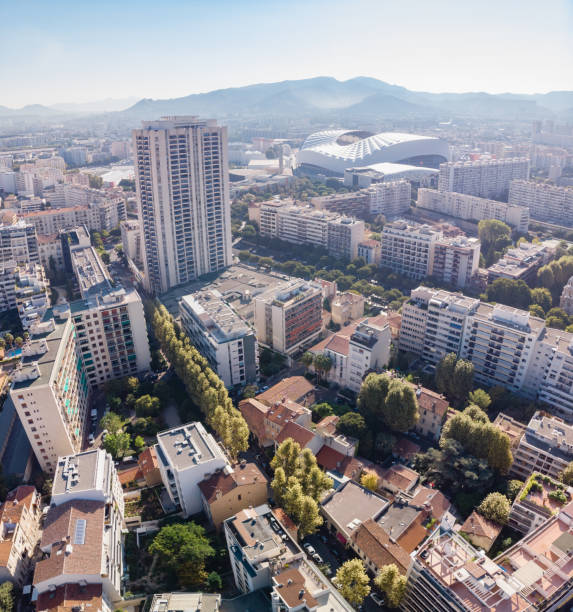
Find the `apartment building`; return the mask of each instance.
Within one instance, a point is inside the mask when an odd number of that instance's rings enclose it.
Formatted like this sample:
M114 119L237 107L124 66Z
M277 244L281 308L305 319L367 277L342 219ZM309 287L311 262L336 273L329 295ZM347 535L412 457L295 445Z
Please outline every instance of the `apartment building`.
M228 388L238 385L243 385L256 381L258 374L258 342L254 330L239 315L217 290L205 289L190 295L183 296L179 302L179 309L182 326L194 346L208 361L210 366L218 375Z
M202 511L203 507L201 500L199 485L208 475L212 475L215 471L225 469L228 463L226 456L211 434L207 432L200 422L186 424L157 434L157 452L162 481L174 505L180 507L185 518Z
M74 454L81 449L89 402L90 389L69 308L65 306L58 306L47 312L43 321L32 326L30 330L30 341L23 346L21 362L13 374L10 395L37 459L43 471L53 474L59 457Z
M60 234L56 233L49 235L38 235L38 249L40 262L46 270L50 270L52 268L57 271L60 271L64 269L64 262L63 257L62 242Z
M74 602L74 606L94 607L105 612L115 609L113 603L121 600L121 590L123 574L123 555L122 532L124 525L124 506L123 493L111 455L102 450L94 450L83 453L59 458L53 484L51 504L45 519L40 547L45 557L36 564L33 583L38 596L36 610L58 610L70 600Z
M164 118L158 121L143 122L142 128L133 131L133 146L136 170L136 184L142 235L146 286L152 293L162 293L173 287L226 267L232 263L232 246L227 151L227 128L217 125L216 121L183 116Z
M38 240L36 229L33 225L22 220L13 223L0 225L0 264L4 264L13 262L19 264L40 263Z
M411 203L411 185L410 181L402 179L401 180L375 183L366 189L368 196L368 212L370 216L383 215L387 219L391 219L399 217L409 211Z
M224 521L246 508L259 506L266 503L269 496L269 480L255 463L243 461L232 466L227 466L221 470L217 470L213 475L207 477L199 483L199 487L203 509L211 524L219 531Z
M337 294L331 303L331 318L333 323L343 326L347 324L351 321L362 317L364 313L364 309L365 299L362 295L350 292L343 292Z
M182 610L196 612L219 612L221 603L221 594L176 592L172 593L164 593L154 595L148 612L178 612Z
M517 445L512 452L514 459L511 469L511 474L517 479L526 480L534 472L549 476L554 479L558 479L560 474L573 459L573 426L567 424L561 419L544 412L537 411L531 419Z
M526 158L508 158L510 159L451 162L440 164L440 172L438 182L438 190L458 193L493 199L507 196L510 188L511 181L515 179L529 179L530 160ZM516 204L513 200L510 204Z
M337 214L351 217L364 218L369 214L370 204L370 196L363 188L362 190L346 193L337 193L324 196L319 196L311 198L310 202L315 209Z
M428 271L429 275L448 285L461 288L468 286L478 271L480 256L480 239L461 236L455 237L443 237L434 242Z
M571 226L573 222L573 187L561 187L546 183L524 180L513 180L509 192L509 204L518 205L529 208L531 218L564 226Z
M256 334L259 343L272 349L290 356L310 345L319 337L322 330L322 288L315 283L297 279L284 282L284 283L254 298L254 314Z
M120 223L121 234L123 251L126 256L134 262L143 262L142 237L140 222L136 220L129 219Z
M14 269L14 287L13 291L15 303L22 325L25 330L29 330L33 324L41 321L50 306L49 283L44 273L44 268L39 264L28 264Z
M416 397L419 409L419 418L413 429L419 434L437 441L440 439L442 427L445 421L449 406L448 400L443 395L421 386L412 384L415 389Z
M276 200L263 204L260 208L260 235L272 237L296 244L310 244L325 248L331 256L339 258L354 259L358 252L358 245L364 238L364 222L350 217L343 217L338 214L317 210L310 206L295 206L291 200Z
M363 241L358 244L358 257L363 257L367 264L380 265L381 257L381 242L377 240L369 239Z
M569 315L573 315L573 277L571 277L563 288L560 299L560 307Z
M529 225L530 211L526 206L510 203L510 204L476 196L448 191L440 191L424 188L419 188L418 193L417 206L457 218L474 222L486 219L496 219L505 223L514 228L520 233L527 233Z
M382 232L381 251L381 266L390 268L396 273L414 279L421 279L429 274L435 243L443 237L442 233L434 230L426 225L421 225L402 220L385 224Z
M508 250L498 261L487 269L489 284L498 278L505 278L513 280L522 280L529 284L533 283L536 279L539 268L549 262L553 257L560 241L554 240L549 240L539 244L522 242L516 247Z
M32 567L34 555L40 539L41 532L40 525L42 513L41 497L34 486L22 485L8 492L5 500L0 506L0 583L11 581L19 587L23 586Z

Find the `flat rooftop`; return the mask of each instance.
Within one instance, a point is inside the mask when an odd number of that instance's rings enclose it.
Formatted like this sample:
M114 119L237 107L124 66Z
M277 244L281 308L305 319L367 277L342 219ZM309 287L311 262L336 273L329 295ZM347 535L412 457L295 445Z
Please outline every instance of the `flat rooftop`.
M93 294L99 294L103 292L107 292L111 290L111 279L106 268L101 260L94 247L86 246L87 247L76 248L71 251L71 256L73 268L75 272L81 295L85 298Z
M106 490L108 485L107 478L106 461L112 461L106 457L106 452L100 449L96 449L85 452L59 458L55 474L53 479L52 496L68 493L76 493L95 489Z
M166 593L159 595L154 595L149 612L177 612L181 611L190 612L217 612L220 608L221 598L221 594L191 593L186 593L179 592L175 593Z
M158 445L157 447L159 459L165 464L169 463L179 469L183 469L218 458L225 459L225 455L212 436L208 434L201 422L190 423L157 434Z

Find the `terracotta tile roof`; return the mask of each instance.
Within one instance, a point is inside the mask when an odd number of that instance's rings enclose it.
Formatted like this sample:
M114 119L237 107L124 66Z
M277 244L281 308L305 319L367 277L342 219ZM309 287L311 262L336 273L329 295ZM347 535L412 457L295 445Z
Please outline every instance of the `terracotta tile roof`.
M267 478L255 463L250 462L243 464L234 464L232 473L227 473L223 470L217 471L211 476L199 483L199 487L207 502L211 503L217 499L217 491L221 491L222 497L235 488L243 486L249 486L257 482L268 482Z
M416 394L420 410L425 410L434 414L440 419L444 417L448 409L449 404L446 398L442 395L424 387L419 387L413 383L409 383L412 388L416 390Z
M416 454L420 452L420 447L419 445L404 437L402 437L397 441L392 450L394 455L405 459L410 459Z
M307 379L302 376L286 377L263 393L257 396L257 400L270 406L276 402L288 397L292 402L302 403L307 395L314 391L314 386Z
M104 520L105 516L105 506L103 502L80 500L74 500L55 507L51 507L46 518L41 543L42 550L51 549L50 557L37 563L34 578L34 585L60 575L71 574L100 575L102 566ZM84 544L74 544L74 537L78 519L85 519L86 525ZM66 544L71 545L71 552L66 552Z
M0 507L0 523L16 523L20 520L24 506L29 509L34 501L36 490L34 486L22 485L12 490L8 494L4 503Z
M285 425L276 438L276 442L279 444L288 438L292 438L296 442L298 442L301 448L305 448L308 443L314 438L314 434L311 430L291 421Z
M143 477L143 473L138 465L133 466L118 472L118 477L121 484L124 485L129 483L135 480L139 480Z
M347 356L349 352L349 338L342 335L335 334L329 338L324 348L341 355Z
M298 528L294 522L290 518L282 508L278 507L271 511L282 525L296 541L298 532Z
M360 458L347 456L325 445L324 445L316 455L317 462L323 469L337 472L351 479L358 480L363 470L369 462Z
M156 451L154 446L146 448L139 456L138 463L141 471L144 476L149 473L159 468L158 460Z
M401 464L397 463L389 467L383 472L381 486L389 486L397 488L398 490L406 492L419 480L419 474L413 470Z
M316 425L317 429L323 431L332 435L336 432L336 427L341 417L334 415L330 415L325 417Z
M486 518L474 510L466 520L460 529L460 531L469 535L473 535L481 537L485 537L493 541L498 536L502 529L502 526Z
M71 612L72 609L84 605L86 611L91 610L94 612L103 609L102 598L102 584L88 584L83 587L75 583L69 583L58 587L55 591L46 591L39 595L36 604L36 608L37 612Z
M401 573L405 575L410 563L410 556L400 545L390 540L390 537L382 527L372 519L368 519L357 528L351 535L351 541L375 564L378 569L387 564L395 563L399 569Z
M413 505L422 506L427 502L431 507L431 515L439 521L450 508L452 503L449 500L441 491L424 486L420 486L415 492L412 501Z
M301 573L295 568L284 570L273 577L276 583L274 590L282 598L289 608L296 608L302 605L304 599L307 609L313 609L318 606L318 602L306 589L305 584L305 580Z
M266 413L268 412L269 408L267 405L258 400L250 397L239 402L239 410L246 421L250 431L262 442L266 437L265 425L264 425Z
M415 550L427 536L428 532L422 523L427 518L427 514L424 512L420 512L416 518L400 536L397 541L400 546L409 553Z
M298 404L287 399L285 402L278 402L269 407L266 417L269 421L277 424L282 425L288 421L296 419L300 415L304 413L305 409Z

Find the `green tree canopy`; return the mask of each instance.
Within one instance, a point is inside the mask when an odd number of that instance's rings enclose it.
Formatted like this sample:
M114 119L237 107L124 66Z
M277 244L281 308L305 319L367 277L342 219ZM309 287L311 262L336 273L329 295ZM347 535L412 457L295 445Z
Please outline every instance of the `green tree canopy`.
M124 422L122 418L117 414L110 411L101 418L100 422L100 426L103 430L107 430L107 432L112 434L121 431L123 428Z
M492 492L486 496L477 509L478 512L488 519L502 525L506 524L508 520L511 506L507 497L499 492Z
M451 402L458 406L462 406L473 386L474 367L472 363L463 359L458 359L454 353L449 353L444 356L437 365L435 377L437 387L440 392L446 395Z
M337 571L334 582L342 595L352 606L360 606L371 590L369 583L370 581L363 563L360 559L354 558L344 563Z
M392 379L388 376L384 374L369 373L366 377L361 386L357 401L359 411L364 417L366 422L372 426L374 426L382 421L383 408L387 393Z
M470 392L468 396L468 401L470 405L474 405L479 407L484 411L488 409L492 401L488 393L482 389L479 388Z
M560 476L562 482L567 485L569 486L573 486L573 462L572 460L563 471Z
M391 564L383 566L374 580L377 587L385 593L388 606L392 608L397 608L400 604L405 594L407 583L406 577L402 575L396 564Z
M15 600L13 591L14 587L13 583L9 581L5 581L0 586L0 612L13 612L15 605Z
M521 279L517 280L504 278L498 278L486 288L486 300L490 302L502 303L516 308L527 309L532 301L531 291L525 282Z
M346 435L359 439L361 439L366 432L367 428L365 421L362 415L354 412L348 412L343 415L340 418L337 425L337 430Z
M413 388L408 384L398 379L393 379L390 384L383 408L383 419L387 426L394 431L405 432L412 428L418 420L419 416L417 399Z
M481 251L485 259L486 268L494 263L511 243L511 230L508 225L498 220L492 219L478 221L478 233L481 244Z
M158 397L151 396L147 394L138 398L135 402L135 409L137 417L146 417L150 416L155 417L159 415L160 411L160 401Z
M103 443L105 450L111 454L114 459L120 459L126 456L130 448L131 436L126 432L118 431L115 433L109 433L106 437Z

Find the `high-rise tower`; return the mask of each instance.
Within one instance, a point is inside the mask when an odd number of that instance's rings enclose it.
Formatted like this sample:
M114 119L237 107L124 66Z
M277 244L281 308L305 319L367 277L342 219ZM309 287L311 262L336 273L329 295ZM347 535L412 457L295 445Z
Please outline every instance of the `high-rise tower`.
M183 116L179 117L165 117L158 121L143 122L143 127L133 132L139 212L142 228L146 287L153 293L159 293L230 265L232 261L232 248L227 153L227 130L215 121Z

